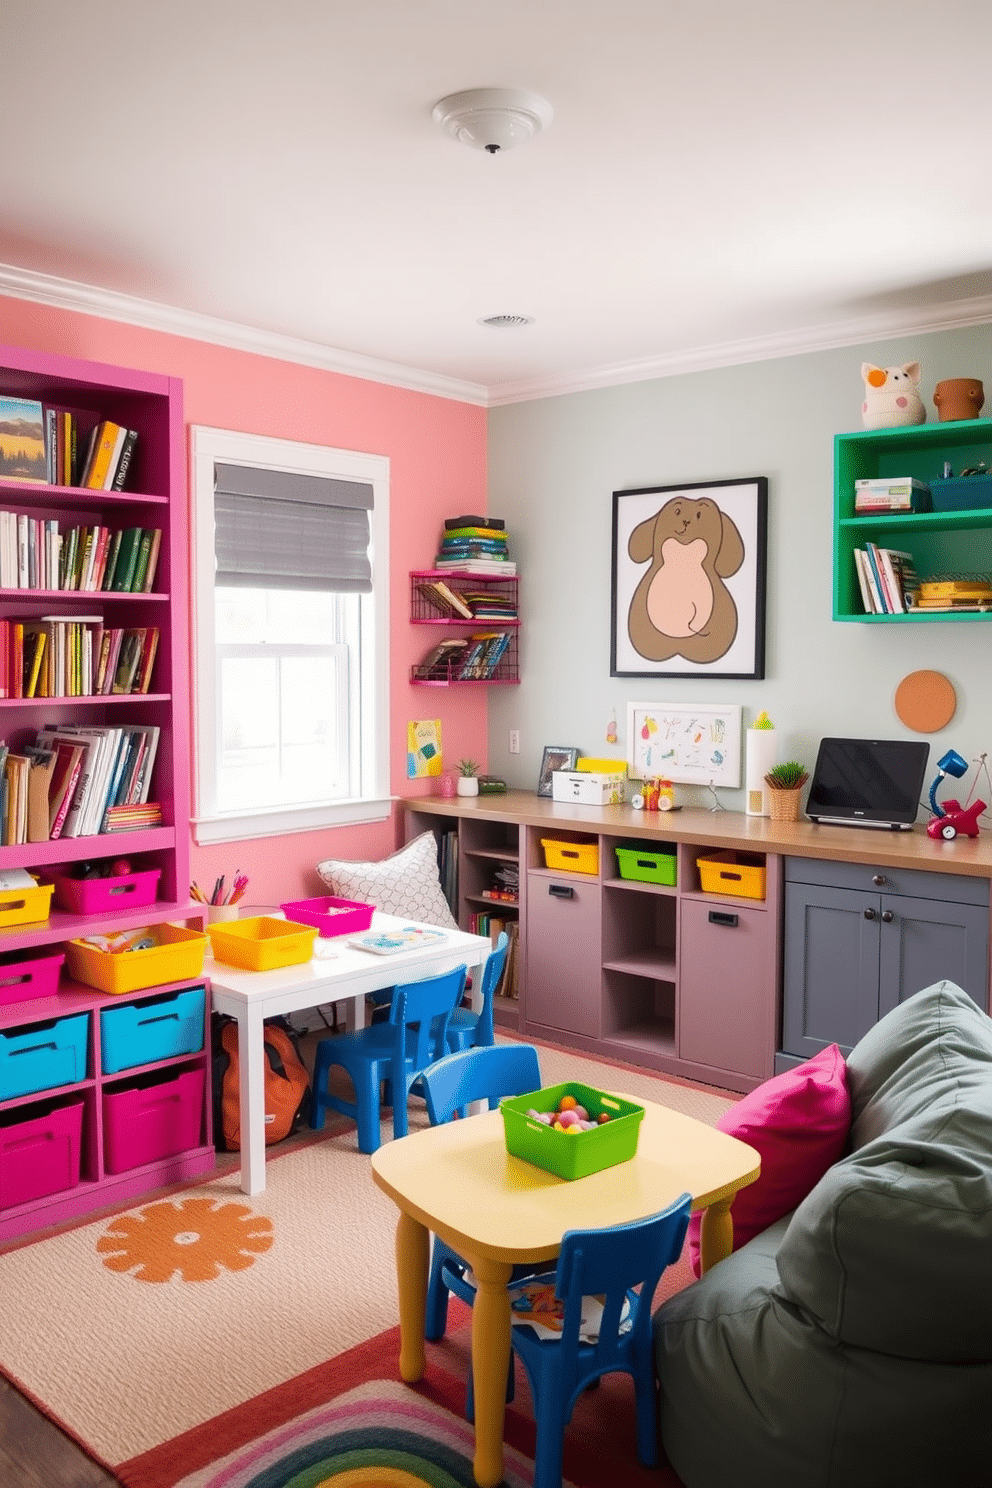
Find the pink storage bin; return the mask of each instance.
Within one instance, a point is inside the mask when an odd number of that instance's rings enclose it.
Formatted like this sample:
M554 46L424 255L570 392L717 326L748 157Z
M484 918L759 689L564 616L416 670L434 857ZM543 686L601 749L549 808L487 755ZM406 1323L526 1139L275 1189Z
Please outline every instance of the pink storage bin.
M200 1146L203 1123L204 1071L202 1067L175 1075L171 1070L139 1077L124 1088L103 1091L104 1127L104 1164L107 1174L115 1174Z
M363 931L370 927L375 906L328 896L319 896L314 898L284 903L279 906L289 920L315 927L322 938L329 938Z
M146 906L155 902L158 881L161 875L160 868L132 873L123 876L85 879L51 875L56 903L61 909L78 914L95 915L118 909L128 909Z
M13 953L0 959L0 1004L8 1004L27 1000L50 997L57 994L60 970L64 960L64 955L38 955L35 950L20 954Z
M4 1114L0 1121L0 1208L13 1207L78 1185L81 1174L80 1159L83 1100L67 1105L22 1107Z

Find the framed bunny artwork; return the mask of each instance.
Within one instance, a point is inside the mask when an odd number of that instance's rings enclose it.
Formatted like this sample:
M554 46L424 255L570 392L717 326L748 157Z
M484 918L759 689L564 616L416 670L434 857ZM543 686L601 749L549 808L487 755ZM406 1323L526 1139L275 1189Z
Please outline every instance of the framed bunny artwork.
M613 495L611 676L652 676L757 679L764 678L767 477L751 478L615 491Z

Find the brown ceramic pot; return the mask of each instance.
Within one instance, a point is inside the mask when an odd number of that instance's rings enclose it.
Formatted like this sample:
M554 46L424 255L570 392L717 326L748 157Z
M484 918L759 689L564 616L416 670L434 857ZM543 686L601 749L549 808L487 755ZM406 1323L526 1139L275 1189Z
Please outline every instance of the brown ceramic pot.
M958 421L976 418L982 409L984 402L984 393L982 381L974 378L957 378L942 381L936 385L933 397L934 405L938 408L939 421Z

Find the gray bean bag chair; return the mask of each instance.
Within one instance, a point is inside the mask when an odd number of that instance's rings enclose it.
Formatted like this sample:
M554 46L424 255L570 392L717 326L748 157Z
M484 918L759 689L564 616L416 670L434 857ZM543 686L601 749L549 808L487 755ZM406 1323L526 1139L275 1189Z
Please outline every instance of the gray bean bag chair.
M851 1052L847 1064L853 1116L849 1153L832 1166L801 1205L659 1308L654 1319L655 1356L660 1384L662 1434L669 1461L689 1488L981 1488L992 1486L992 1022L958 986L946 981L921 991L884 1017Z

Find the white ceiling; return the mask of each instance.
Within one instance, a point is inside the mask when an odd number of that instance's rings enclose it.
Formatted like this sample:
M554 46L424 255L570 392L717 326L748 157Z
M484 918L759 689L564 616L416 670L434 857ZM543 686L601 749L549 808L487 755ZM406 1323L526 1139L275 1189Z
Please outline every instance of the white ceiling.
M0 200L0 289L291 355L486 404L992 318L991 7L986 0L708 0L145 0L0 0L4 59L0 123L7 161ZM430 118L434 102L449 92L483 85L533 89L552 103L554 122L537 140L494 158L454 142ZM496 313L534 316L524 329L496 331L477 322Z

